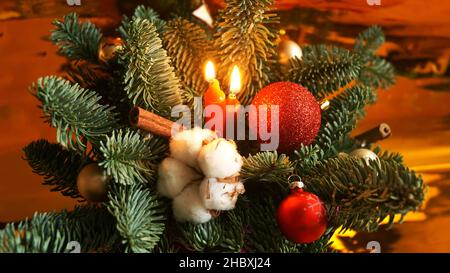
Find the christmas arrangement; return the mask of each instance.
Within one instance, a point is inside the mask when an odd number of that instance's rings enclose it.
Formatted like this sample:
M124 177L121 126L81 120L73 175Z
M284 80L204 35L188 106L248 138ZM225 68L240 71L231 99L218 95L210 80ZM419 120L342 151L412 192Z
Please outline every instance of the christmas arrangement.
M114 37L104 37L100 29L88 21L81 21L74 12L55 22L50 39L70 61L66 77L49 76L40 78L32 86L33 95L39 100L45 120L57 130L57 144L38 139L24 148L25 158L35 173L43 176L43 184L67 197L79 200L80 204L70 211L36 213L31 219L7 225L0 233L0 252L68 252L68 242L76 241L85 252L329 252L332 234L343 230L376 231L385 219L389 219L388 228L394 223L394 217L419 209L424 197L425 186L421 178L403 164L401 155L382 150L372 144L390 134L388 125L382 124L361 136L351 136L352 131L365 114L364 106L375 103L378 90L394 84L394 69L390 63L375 54L386 38L379 27L371 27L358 35L353 49L324 45L305 45L295 47L279 39L278 18L271 10L272 0L226 0L226 8L220 11L212 26L191 18L176 17L164 20L150 7L138 6L131 17L125 16ZM177 106L185 112L201 113L200 118L184 115L182 124L172 115ZM243 109L249 109L244 115L244 129L239 130L238 117ZM238 138L241 131L255 138ZM221 110L211 115L207 109ZM237 121L230 125L228 117Z

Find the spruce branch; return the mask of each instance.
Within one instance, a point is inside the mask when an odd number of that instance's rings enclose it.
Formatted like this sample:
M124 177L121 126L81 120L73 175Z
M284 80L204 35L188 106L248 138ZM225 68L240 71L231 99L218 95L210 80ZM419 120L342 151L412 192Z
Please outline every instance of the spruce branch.
M375 89L382 88L386 89L387 88L395 83L395 68L388 62L386 60L376 56L376 52L381 45L385 43L385 37L382 29L378 26L372 26L359 34L354 46L354 52L360 55L365 64L360 71L359 79L362 83Z
M116 115L113 111L114 107L98 104L101 98L95 92L82 88L77 84L72 84L65 80L54 76L41 78L33 86L35 90L34 94L41 102L41 107L45 115L46 121L57 129L57 141L61 144L66 147L84 151L86 148L86 140L91 141L95 147L110 132L117 127Z
M88 21L80 24L77 13L71 13L63 17L63 21L58 21L56 20L52 23L57 27L52 32L50 39L53 43L59 47L59 52L71 59L78 60L85 60L93 62L98 62L98 52L100 41L102 37L102 33L95 25Z
M133 21L135 21L138 19L145 19L151 22L156 28L157 33L162 37L163 30L165 25L165 21L161 19L158 13L151 8L143 5L139 5L135 10L133 15L132 15L131 19L124 15L121 26L117 30L124 39L128 38L130 29Z
M250 103L254 95L262 88L269 83L270 64L275 56L275 49L276 31L266 26L277 22L276 15L268 12L273 2L272 0L226 0L226 9L221 12L222 18L218 23L216 27L215 40L215 47L218 51L217 56L218 63L220 64L218 76L222 83L228 83L234 65L238 65L244 76L241 80L242 84L242 89L238 96L241 102L246 105Z
M179 235L181 243L187 248L199 252L240 252L243 246L245 233L244 228L245 223L241 216L236 213L237 208L232 211L222 211L220 217L214 218L208 222L202 224L182 223L176 223L176 230Z
M400 164L403 164L403 156L399 153L397 152L383 151L380 146L376 146L373 150L374 153L377 154L378 157L383 159L386 160L391 160L396 162Z
M333 46L321 45L314 45L302 48L303 52L303 56L301 60L297 58L290 59L289 70L286 80L297 83L308 88L317 99L321 99L329 95L348 84L352 81L357 79L362 66L362 62L360 56L349 51L349 50Z
M39 140L31 143L24 148L25 157L34 172L44 177L44 182L41 184L52 186L51 191L60 191L62 195L74 198L81 198L77 186L77 177L79 172L83 166L91 162L91 158L72 151L64 149L60 144L52 144L45 140Z
M177 230L179 234L181 242L185 247L199 252L203 252L210 251L214 249L219 246L222 240L224 231L221 223L219 218L214 218L209 221L205 223L200 224L184 223L177 223Z
M162 157L165 151L165 144L156 138L145 140L137 131L125 130L126 131L119 130L113 132L101 145L100 150L105 158L98 164L105 168L108 175L111 175L116 182L122 184L147 183L152 175L154 175L154 171L149 164Z
M386 89L395 83L395 70L392 64L385 60L379 57L374 56L369 60L367 61L366 65L362 68L360 72L359 79L362 83L375 89L381 88Z
M171 107L176 105L181 104L180 87L179 80L175 75L170 63L170 59L162 47L162 43L156 32L155 26L148 20L138 18L132 22L121 59L126 68L124 81L125 85L125 90L133 103L166 117L170 116Z
M303 171L307 170L312 167L324 158L325 154L324 150L326 150L326 149L321 148L317 145L310 145L306 146L302 144L300 148L298 150L294 151L293 160L295 167L294 167L297 173L303 173Z
M276 151L274 152L262 152L254 155L250 155L246 158L243 159L243 166L241 172L241 174L245 181L259 181L264 182L277 183L285 187L288 186L287 182L287 178L293 171L293 164L285 154L278 155Z
M379 47L385 43L385 37L381 27L377 26L372 26L359 34L355 42L354 49L357 53L364 55L375 55L375 54Z
M339 157L326 160L317 164L303 175L304 180L307 190L319 196L325 203L331 207L330 211L335 211L330 218L331 225L337 227L342 225L345 229L349 228L357 230L370 231L376 230L381 222L387 217L393 220L396 214L405 215L408 211L417 210L424 199L424 192L425 188L422 178L394 160L371 161L369 166L364 160L348 156L339 156Z
M127 186L117 184L113 184L109 193L109 200L107 204L107 208L117 221L116 227L122 238L122 242L125 246L125 252L151 252L160 240L165 228L165 214L166 210L162 202L158 199L157 194L153 192L149 189L145 188L138 184Z
M114 229L114 219L106 210L90 206L79 206L69 213L64 210L59 213L52 212L48 213L35 213L32 219L23 221L17 224L11 223L7 225L3 230L0 230L0 253L59 253L68 252L67 246L70 241L76 241L80 244L82 252L97 250L106 247L112 247L116 244L118 237Z
M318 135L315 140L314 143L326 151L327 157L334 156L337 152L346 150L354 147L354 141L350 139L349 134L356 126L358 120L364 116L364 107L371 99L373 92L371 88L361 85L357 85L344 91L330 102L330 107L322 113L322 125Z
M211 43L208 39L204 29L190 21L183 18L177 18L168 22L165 29L163 37L163 42L168 55L171 59L177 76L180 80L183 86L183 90L190 89L194 96L200 96L206 90L208 85L203 76L203 72L202 68L208 59L212 58L212 48Z

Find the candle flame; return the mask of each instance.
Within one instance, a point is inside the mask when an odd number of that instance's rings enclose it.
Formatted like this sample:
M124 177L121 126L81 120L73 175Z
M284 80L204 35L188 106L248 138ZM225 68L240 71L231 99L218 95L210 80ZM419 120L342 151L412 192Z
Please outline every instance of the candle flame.
M210 61L208 61L205 68L205 79L209 82L213 81L215 78L215 71L213 63Z
M232 93L234 94L239 92L241 88L241 81L240 77L239 68L235 65L233 68L231 76L230 89L230 93Z
M302 57L302 51L300 47L297 43L293 42L291 44L290 42L290 47L289 52L290 50L290 54L289 58L297 57L297 58L301 59Z

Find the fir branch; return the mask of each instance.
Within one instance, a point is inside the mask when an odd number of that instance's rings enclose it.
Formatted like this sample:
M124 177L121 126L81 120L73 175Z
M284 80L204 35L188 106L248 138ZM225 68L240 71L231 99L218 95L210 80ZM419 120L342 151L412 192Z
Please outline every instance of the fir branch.
M240 252L244 244L244 239L245 233L244 229L245 221L236 211L236 207L233 211L222 211L220 217L214 218L208 222L202 224L182 223L176 223L176 231L181 243L188 249L199 252Z
M121 55L122 61L127 68L124 79L125 89L130 99L133 103L166 117L170 116L171 107L181 103L179 79L175 76L173 69L170 64L170 59L162 47L162 43L156 32L156 29L150 21L139 18L132 22L123 55Z
M385 43L385 37L383 31L379 26L372 26L359 34L354 46L354 52L360 55L365 64L360 71L359 80L362 83L375 89L382 88L386 89L387 88L395 83L395 70L392 64L381 58L376 56L376 52L381 45Z
M156 28L158 34L162 37L163 29L164 31L165 21L161 19L158 13L151 8L143 5L139 5L135 10L133 15L132 15L131 19L124 15L121 26L117 30L124 39L128 38L132 22L138 19L145 19L151 22Z
M372 231L376 230L381 222L387 217L393 219L396 214L404 215L410 211L417 210L424 199L424 191L425 187L421 178L407 168L393 160L372 161L369 166L363 159L359 159L348 156L340 156L319 163L303 175L307 190L319 196L325 203L331 207L330 211L335 211L330 220L330 225L337 227L342 225L345 229L349 228L357 230Z
M377 154L378 157L385 160L391 160L396 162L400 164L404 164L403 157L400 153L397 152L383 151L380 146L376 146L373 150L374 153Z
M59 21L55 20L53 23L57 28L51 32L50 40L59 47L59 52L71 59L80 60L87 60L93 62L98 62L98 54L99 46L102 36L101 32L95 25L88 21L83 23L79 22L77 13L71 13L63 17L63 21Z
M369 103L373 93L372 89L368 87L358 85L346 90L340 94L330 102L330 106L327 110L323 112L322 119L322 125L318 135L316 138L314 143L326 151L325 153L327 157L334 156L337 152L345 150L354 146L354 144L349 135L352 130L356 127L357 120L364 116L364 106Z
M63 211L59 213L52 212L48 213L35 213L32 219L23 221L17 224L10 223L2 230L0 230L0 253L59 253L71 251L67 248L69 241L75 241L80 243L82 252L97 250L106 247L113 247L118 238L117 234L114 229L114 218L108 213L102 209L90 206L80 206L70 213Z
M355 42L354 49L357 53L364 55L374 55L380 46L385 43L385 38L384 34L382 30L379 26L372 26L359 34Z
M208 59L212 58L212 48L205 32L201 27L183 18L177 18L168 22L164 32L163 41L165 47L168 55L171 59L177 76L181 81L184 90L190 89L195 96L199 96L206 90L208 85L203 76L203 72L202 68Z
M366 85L371 87L375 89L381 88L386 89L395 83L395 70L392 64L384 59L375 56L368 60L365 66L361 69L359 77L359 81Z
M17 226L12 223L7 225L4 229L0 231L0 253L59 253L64 252L67 242L71 239L65 238L70 236L68 236L58 222L59 218L56 213L43 213L41 214L35 213L31 221L26 221L20 222Z
M312 167L324 158L325 152L324 154L324 149L322 149L317 145L310 145L306 146L302 144L299 150L294 151L294 154L293 161L295 165L295 169L297 173L303 173L303 171L307 170Z
M297 83L308 88L317 99L321 99L343 87L352 81L357 79L362 66L361 57L345 49L333 46L319 45L302 47L303 52L303 56L301 60L297 58L290 59L289 70L286 80Z
M154 175L154 171L149 164L150 162L154 162L163 155L166 150L166 145L156 138L153 138L149 141L140 136L138 132L128 130L124 131L120 130L118 131L114 131L111 136L107 138L105 142L102 142L100 150L104 156L104 160L99 165L105 168L108 175L111 175L116 182L122 184L147 183L152 175Z
M186 223L177 223L176 227L179 234L180 239L182 243L186 248L191 249L195 251L202 252L210 251L214 249L219 246L222 240L224 231L221 223L219 218L215 218L205 223L200 224Z
M101 99L95 92L81 88L78 84L71 85L68 81L54 76L40 78L34 86L35 91L35 95L42 103L41 107L45 115L47 122L57 129L57 141L64 146L84 151L86 147L86 140L90 141L96 146L107 134L117 127L116 120L116 115L113 111L114 107L101 105L97 102Z
M280 185L287 186L287 177L292 173L293 169L293 163L290 162L288 157L284 154L279 155L276 151L274 152L262 152L255 155L250 155L246 158L243 159L243 166L241 172L241 174L245 181L253 181L270 182L279 183Z
M91 162L91 158L79 154L73 151L68 151L58 144L52 144L45 140L38 140L27 145L23 150L25 154L25 158L33 170L33 172L38 174L44 177L44 182L41 184L52 186L51 191L60 191L62 195L74 198L81 198L77 188L77 177L79 172L83 166Z
M242 89L238 96L241 102L246 105L250 103L254 95L261 89L269 83L270 66L269 65L275 57L275 49L276 31L266 26L277 21L276 15L268 12L273 2L272 0L226 0L226 9L221 12L222 18L218 23L215 38L215 47L218 51L217 61L220 64L218 76L222 83L230 83L229 79L234 65L238 65L242 72Z
M225 212L221 214L222 225L225 226L222 240L219 247L219 252L240 252L244 246L246 233L245 228L246 224L248 221L245 217L244 213L239 213L238 208L233 209L235 210Z
M166 209L164 207L162 202L158 199L157 194L137 184L130 186L126 186L114 184L109 194L109 201L106 206L110 212L116 219L117 223L116 227L122 238L122 243L125 244L125 252L151 252L159 241L164 231L165 226L164 222Z

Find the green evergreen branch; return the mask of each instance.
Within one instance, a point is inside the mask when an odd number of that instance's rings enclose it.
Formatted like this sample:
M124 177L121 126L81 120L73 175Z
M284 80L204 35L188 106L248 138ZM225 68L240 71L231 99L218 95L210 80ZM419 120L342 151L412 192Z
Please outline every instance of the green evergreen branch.
M0 230L0 253L59 253L71 251L67 248L69 241L75 241L81 244L81 252L93 251L114 247L119 238L117 233L114 228L115 224L114 219L106 210L97 207L87 206L79 206L69 213L65 211L58 213L53 212L47 213L35 213L32 219L23 221L17 224L12 223L7 225L3 230Z
M54 76L48 77L40 78L34 86L35 91L35 95L42 103L41 107L44 113L48 123L57 129L57 141L64 146L84 151L86 148L86 140L91 141L96 146L110 132L117 127L116 115L113 111L114 107L99 104L100 98L95 92L81 88L78 84L71 84L65 80Z
M177 18L168 22L164 32L163 41L165 47L168 55L171 59L177 76L180 80L183 86L183 90L188 89L192 90L195 96L199 96L206 90L208 85L203 76L203 69L200 69L205 66L206 61L212 57L212 51L211 42L209 41L205 32L201 27L183 18Z
M63 21L54 21L53 24L57 28L51 32L50 40L59 47L59 52L71 59L80 60L87 60L93 62L98 62L98 55L99 45L102 37L102 33L95 25L88 21L83 23L79 22L77 13L71 13L63 17Z
M386 160L391 160L396 162L400 164L403 164L403 156L399 153L397 152L383 151L380 146L376 146L373 150L374 153L377 154L378 157L383 159Z
M114 131L111 136L107 138L105 142L102 142L100 150L104 156L104 160L99 165L104 167L108 175L111 175L117 183L123 184L148 183L151 176L154 175L154 171L149 164L150 162L154 162L163 156L165 151L165 144L160 141L156 138L153 138L149 141L140 136L138 132L128 130L124 131L120 130L118 131Z
M143 5L139 5L135 10L133 15L132 15L131 19L124 15L121 26L117 30L121 35L124 39L128 38L130 29L133 21L135 21L138 19L145 19L151 22L156 28L157 33L162 37L163 29L164 31L165 21L161 19L158 13L151 8Z
M226 9L221 12L222 18L217 24L217 30L215 36L215 47L218 51L217 61L220 64L218 76L222 83L230 83L229 79L234 65L238 65L241 70L242 80L242 89L238 96L241 102L246 105L250 103L254 95L261 89L269 83L270 66L269 65L275 56L275 45L276 31L266 26L277 21L276 15L268 12L273 2L272 0L226 0Z
M294 151L293 160L295 167L294 167L297 173L302 173L315 165L324 158L325 155L324 148L321 148L317 145L310 145L306 146L302 144L300 148L298 150Z
M249 155L247 158L243 158L243 166L241 172L242 177L246 181L254 181L271 182L278 183L284 186L288 186L287 182L287 178L293 171L293 163L290 162L288 157L284 154L279 155L276 151L274 152L263 152L253 155Z
M52 186L51 191L60 191L62 195L74 198L81 198L77 186L77 177L79 172L83 166L91 162L91 159L86 156L81 155L73 151L66 150L60 144L52 144L45 140L39 140L31 143L24 148L25 157L34 172L44 177L44 182L41 184Z
M334 46L320 45L302 47L303 53L302 59L294 58L290 59L289 70L286 80L297 83L308 88L316 98L321 99L332 93L340 88L345 86L352 81L357 79L362 66L361 58L358 54L354 54L348 50Z
M358 120L364 116L364 107L371 99L373 92L371 88L364 86L358 85L344 91L330 102L330 106L327 110L323 111L322 118L322 125L318 135L315 140L315 144L320 146L324 150L327 157L334 156L337 152L349 149L354 148L354 141L351 140L349 134L356 126Z
M116 227L122 238L122 243L125 244L125 252L151 252L159 241L165 229L165 214L166 210L162 202L158 199L157 194L137 184L129 186L114 184L109 193L109 200L107 204L107 208L116 219L117 223Z
M354 49L357 53L364 55L375 55L375 54L379 47L385 43L385 38L384 34L382 30L379 26L372 26L359 34L355 42Z
M395 83L395 70L392 64L381 58L376 56L376 52L381 45L385 43L385 37L382 29L378 26L372 26L359 34L354 46L354 51L361 56L365 64L360 71L359 79L362 83L375 89L382 88L386 89L387 88Z
M177 223L177 230L179 234L181 242L186 248L191 249L198 252L203 252L210 251L218 247L222 241L224 230L219 218L214 218L208 222L200 224L186 223Z
M375 89L381 88L386 89L395 83L395 70L391 63L390 63L384 59L373 56L360 71L359 79L362 83Z
M127 68L124 79L125 89L130 99L133 103L166 117L170 116L171 107L181 104L180 89L179 79L175 76L173 69L170 64L170 59L162 47L162 43L156 32L155 26L148 20L139 18L131 23L131 26L124 50L121 56L123 62Z
M393 220L396 214L405 215L408 211L417 210L424 199L425 186L421 178L407 168L393 160L372 161L368 166L363 159L359 159L348 156L341 156L318 163L303 176L307 191L314 193L319 197L335 211L330 218L330 225L336 227L343 225L344 229L350 228L357 230L372 231L376 230L381 222L387 217Z

